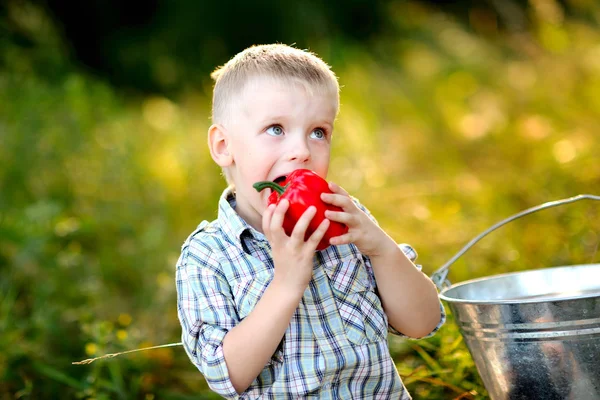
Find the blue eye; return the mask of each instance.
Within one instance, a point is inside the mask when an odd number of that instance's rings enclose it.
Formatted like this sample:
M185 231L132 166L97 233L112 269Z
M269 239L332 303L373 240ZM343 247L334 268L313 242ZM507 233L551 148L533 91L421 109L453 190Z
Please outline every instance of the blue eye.
M274 125L268 128L267 127L266 133L272 136L279 136L283 135L284 132L282 127L278 125Z
M326 134L324 130L320 128L317 128L311 133L311 137L313 137L317 139L324 139L326 138Z

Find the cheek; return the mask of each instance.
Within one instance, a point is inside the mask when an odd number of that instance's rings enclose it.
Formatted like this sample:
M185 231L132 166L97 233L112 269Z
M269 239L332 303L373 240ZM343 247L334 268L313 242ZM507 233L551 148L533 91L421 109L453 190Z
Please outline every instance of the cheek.
M320 146L315 146L312 153L313 160L320 168L324 167L327 168L329 164L330 158L330 145L322 145Z
M255 165L258 166L268 152L265 146L255 142L250 142L246 143L241 143L237 151L246 162L250 169Z

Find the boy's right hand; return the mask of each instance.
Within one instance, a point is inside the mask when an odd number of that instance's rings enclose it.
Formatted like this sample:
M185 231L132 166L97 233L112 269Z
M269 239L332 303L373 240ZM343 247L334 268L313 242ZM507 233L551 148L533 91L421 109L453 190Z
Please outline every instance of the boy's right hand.
M283 228L285 214L289 207L289 200L283 199L276 205L272 204L264 211L262 222L263 231L271 246L275 270L274 280L301 295L307 287L312 275L313 259L317 246L325 234L330 223L329 219L324 219L320 225L306 241L304 240L306 231L310 222L316 213L316 208L312 206L308 208L297 222L292 232L291 236L287 236Z

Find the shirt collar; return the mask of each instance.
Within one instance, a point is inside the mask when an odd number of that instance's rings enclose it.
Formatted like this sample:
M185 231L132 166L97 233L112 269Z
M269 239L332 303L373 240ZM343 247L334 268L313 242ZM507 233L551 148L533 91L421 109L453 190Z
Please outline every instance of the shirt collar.
M260 241L265 241L266 239L264 235L253 228L235 211L236 205L236 200L233 188L229 187L223 191L219 201L218 221L226 236L228 236L233 242L238 243L243 247L242 242L243 235L247 232L253 238Z

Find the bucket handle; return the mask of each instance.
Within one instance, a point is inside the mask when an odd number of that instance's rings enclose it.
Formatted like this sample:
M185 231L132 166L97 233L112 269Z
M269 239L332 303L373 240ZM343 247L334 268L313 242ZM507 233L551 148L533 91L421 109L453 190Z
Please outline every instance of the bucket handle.
M481 233L469 242L441 267L432 274L431 278L432 280L439 290L451 285L450 281L447 278L450 266L469 249L480 240L488 234L506 224L525 215L545 209L585 199L597 200L600 201L600 196L588 194L581 194L576 196L564 199L548 202L542 204L525 210L511 216L497 223Z

